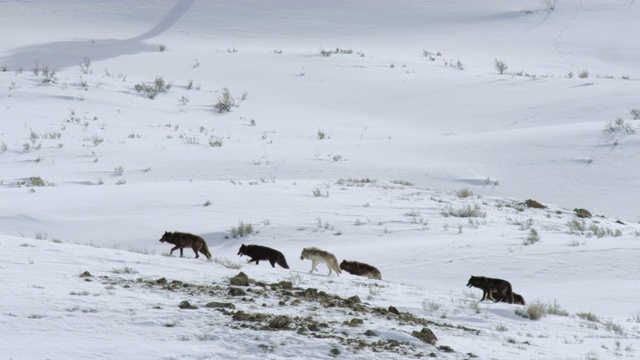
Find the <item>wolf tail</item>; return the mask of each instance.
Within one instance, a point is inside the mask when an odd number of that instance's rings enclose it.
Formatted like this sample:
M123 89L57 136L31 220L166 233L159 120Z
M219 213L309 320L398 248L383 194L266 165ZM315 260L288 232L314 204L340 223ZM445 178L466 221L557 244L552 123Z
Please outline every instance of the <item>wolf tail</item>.
M208 258L206 259L211 259L212 256L210 252L206 243L207 242L203 242L203 247L202 245L201 252Z
M282 255L283 256L279 256L276 262L279 265L283 268L288 269L289 269L289 267L284 256Z

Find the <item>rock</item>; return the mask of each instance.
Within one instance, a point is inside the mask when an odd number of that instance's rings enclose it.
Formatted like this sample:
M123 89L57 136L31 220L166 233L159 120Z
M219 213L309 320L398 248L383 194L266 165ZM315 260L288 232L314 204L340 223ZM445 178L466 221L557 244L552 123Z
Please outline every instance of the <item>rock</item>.
M234 296L242 296L246 295L246 292L243 290L239 288L230 288L229 291L229 295Z
M574 211L577 217L582 218L591 218L592 216L592 215L588 210L581 208L575 208Z
M239 274L229 279L231 285L238 286L249 286L249 279L247 275L242 272L239 273Z
M91 277L93 276L89 273L91 272L85 271L84 272L79 275L79 276L84 278Z
M291 321L289 317L282 315L278 316L275 316L269 323L269 327L273 329L283 329L287 328Z
M205 305L205 306L209 308L224 308L235 309L235 305L231 303L214 302L210 302Z
M389 306L388 311L388 312L392 313L396 315L398 315L401 313L393 306Z
M427 328L423 328L420 332L416 331L412 331L412 336L413 336L421 340L426 343L433 345L437 342L437 338L431 330Z
M546 206L534 200L530 199L529 199L525 201L525 205L530 208L534 208L543 209L547 208Z
M187 300L183 301L179 304L179 308L182 309L198 309L198 307L190 304Z

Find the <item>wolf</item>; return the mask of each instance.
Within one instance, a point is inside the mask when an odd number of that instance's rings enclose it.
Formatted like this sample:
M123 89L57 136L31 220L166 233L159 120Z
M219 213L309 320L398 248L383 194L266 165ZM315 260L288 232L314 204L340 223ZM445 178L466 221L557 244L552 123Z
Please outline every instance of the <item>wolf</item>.
M479 288L483 290L483 296L481 300L482 301L490 299L496 302L502 301L510 304L514 304L514 296L511 284L505 280L480 276L471 276L466 286Z
M289 267L283 254L279 251L268 247L257 245L248 245L242 244L237 255L241 256L246 255L250 257L250 261L249 259L248 262L255 262L257 266L260 260L268 260L273 268L277 262L282 268L289 269Z
M526 305L524 298L523 299L522 295L513 292L513 296L514 300L513 304L520 305ZM507 302L505 298L504 298L500 301L504 302Z
M365 276L371 279L381 280L381 274L379 270L375 267L368 264L355 261L351 261L343 260L340 264L340 269L345 271L351 274L361 276Z
M196 255L195 258L199 258L199 252L206 256L209 259L211 259L211 254L208 249L208 247L204 239L199 236L193 234L181 232L168 232L166 230L159 242L166 242L175 245L171 250L169 254L172 254L174 250L180 249L180 257L184 256L183 255L183 248L187 247L191 247Z
M310 272L317 271L316 266L319 263L324 263L328 266L329 271L328 275L331 275L332 271L335 271L336 275L340 275L341 271L336 258L332 253L319 249L315 247L303 248L300 258L301 260L308 259L312 261L312 267Z

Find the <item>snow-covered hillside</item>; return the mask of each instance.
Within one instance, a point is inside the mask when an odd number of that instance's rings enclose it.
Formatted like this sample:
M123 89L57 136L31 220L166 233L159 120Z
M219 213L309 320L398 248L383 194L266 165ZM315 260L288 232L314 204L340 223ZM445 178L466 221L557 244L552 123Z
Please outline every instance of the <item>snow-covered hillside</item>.
M639 270L640 160L640 49L634 43L640 28L640 6L633 1L321 1L154 1L5 1L0 6L0 243L5 249L1 256L0 355L14 359L66 358L231 359L274 358L400 358L435 355L452 359L584 359L635 358L640 344ZM339 259L367 262L382 270L382 282L344 274L308 273L312 262L299 260L301 250L312 245L331 252ZM465 286L471 275L507 279L528 303L524 306L479 301L483 291ZM188 231L206 239L215 260L196 259L189 248L181 259L159 240L165 231ZM246 263L236 255L242 243L269 246L285 254L290 270ZM427 327L439 339L433 346L411 335ZM228 280L242 271L252 280L250 286L232 286ZM231 234L242 225L251 225L250 235L234 238ZM230 111L218 111L228 90ZM535 321L525 317L537 311L548 314ZM586 209L592 217L579 217L575 209ZM545 208L528 207L528 199L541 203ZM180 309L183 300L198 309ZM224 303L222 308L206 307L211 302Z

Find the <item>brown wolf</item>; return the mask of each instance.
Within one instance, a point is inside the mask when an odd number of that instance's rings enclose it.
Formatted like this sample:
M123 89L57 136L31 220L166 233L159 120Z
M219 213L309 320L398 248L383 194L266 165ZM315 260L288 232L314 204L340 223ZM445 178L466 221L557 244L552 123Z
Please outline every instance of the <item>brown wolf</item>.
M288 265L284 256L280 251L268 247L257 245L248 245L242 244L239 250L238 255L242 256L245 255L249 256L250 258L249 262L255 262L257 266L260 260L268 260L273 268L276 263L285 269L289 269Z
M372 279L376 279L381 280L381 275L379 270L375 267L368 264L355 261L351 261L343 260L340 264L340 269L345 271L351 274L361 276L365 276Z
M511 284L505 280L480 276L471 276L466 286L479 288L483 290L483 296L481 300L482 301L490 299L496 302L502 301L510 304L514 304L514 297Z
M522 295L521 295L517 293L513 292L513 296L514 300L513 304L520 305L526 305L525 301ZM508 299L507 298L503 298L499 301L501 302L505 302L506 303Z
M317 271L316 266L319 263L325 263L329 270L328 276L332 273L332 270L335 271L338 276L341 272L336 258L333 254L323 250L313 247L308 248L303 248L300 258L301 260L308 259L312 261L312 267L310 272Z
M198 251L204 255L209 259L211 259L211 254L208 249L207 245L204 239L199 236L193 234L180 232L166 232L166 230L159 242L167 242L171 244L176 245L171 249L170 254L175 250L180 249L180 257L184 256L183 255L183 248L187 247L191 247L195 254L195 258L199 258Z

